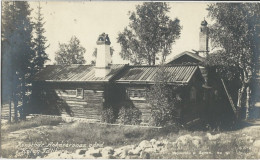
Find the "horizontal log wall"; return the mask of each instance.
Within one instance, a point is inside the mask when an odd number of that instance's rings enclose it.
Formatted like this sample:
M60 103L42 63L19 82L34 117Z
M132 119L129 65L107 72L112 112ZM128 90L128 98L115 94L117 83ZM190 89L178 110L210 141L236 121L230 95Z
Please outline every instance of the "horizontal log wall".
M84 94L83 98L77 98L76 95L76 90L65 90L55 89L55 92L59 97L58 103L61 105L65 105L69 106L69 108L73 117L81 118L92 119L100 120L101 118L101 113L103 105L103 91L85 90L84 89ZM67 111L63 110L62 114L66 114L66 112Z
M1 119L9 120L7 119L9 119L9 115L10 111L9 108L9 104L2 104L1 109ZM14 118L14 107L12 104L11 111L11 117Z
M33 92L32 97L34 102L33 105L36 109L36 111L38 107L40 111L34 112L40 114L68 115L72 117L79 118L83 118L100 121L101 117L101 112L103 108L104 96L104 88L105 88L103 83L98 84L88 83L62 83L64 82L58 83L39 82L37 83L33 83ZM83 89L84 93L82 98L76 97L77 92L76 89Z
M136 108L137 108L141 111L142 115L141 119L142 121L142 123L148 123L150 118L151 118L151 108L149 104L144 100L132 100L132 102Z
M139 100L131 99L128 95L124 95L124 100L126 100L131 101L131 102L134 106L135 107L140 110L142 114L141 118L142 122L140 123L144 124L147 124L149 121L151 117L151 107L147 101L145 100ZM127 89L136 90L134 89L138 90L143 89L148 90L150 87L150 85L141 85L130 84L126 85L123 85L120 87L124 88L124 93L126 94L126 91Z

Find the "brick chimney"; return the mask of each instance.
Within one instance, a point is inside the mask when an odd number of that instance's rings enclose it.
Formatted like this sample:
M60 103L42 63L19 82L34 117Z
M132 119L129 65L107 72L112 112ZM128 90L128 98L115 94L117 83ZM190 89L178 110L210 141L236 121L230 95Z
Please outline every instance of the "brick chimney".
M202 57L206 57L208 55L209 49L209 28L207 27L207 23L208 24L206 20L204 19L201 23L200 31L199 36L199 51L198 51L200 56Z
M102 33L103 34L99 35L98 39L96 43L97 43L97 55L96 60L95 73L95 77L105 77L111 70L110 65L111 59L110 48L110 44L111 44L110 40L108 36L108 34Z

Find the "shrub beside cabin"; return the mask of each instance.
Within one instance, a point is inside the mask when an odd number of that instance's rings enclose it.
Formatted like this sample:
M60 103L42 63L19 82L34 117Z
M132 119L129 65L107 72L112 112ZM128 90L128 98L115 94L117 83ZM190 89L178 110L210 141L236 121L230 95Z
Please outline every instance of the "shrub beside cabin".
M116 117L121 107L126 105L130 105L138 109L142 114L141 119L144 124L148 122L151 114L151 108L145 96L150 88L155 83L154 78L157 72L161 68L158 66L133 66L118 64L111 64L110 43L108 35L104 33L98 37L97 44L97 56L95 65L48 65L33 78L32 101L32 112L37 113L46 114L65 115L77 118L82 118L100 121L102 111L109 106L115 111ZM173 58L164 68L171 77L168 81L169 87L174 86L180 86L177 95L183 100L183 104L179 108L179 118L184 121L188 121L198 117L208 115L210 104L216 96L217 92L213 88L218 88L221 82L215 82L216 77L213 74L213 82L210 78L208 70L199 65L205 59L198 53L208 54L208 47L207 28L203 21L200 37L200 42L205 44L200 46L201 51L195 53L185 52ZM226 95L219 95L217 96L225 99L225 103L227 100ZM222 89L220 93L225 93Z

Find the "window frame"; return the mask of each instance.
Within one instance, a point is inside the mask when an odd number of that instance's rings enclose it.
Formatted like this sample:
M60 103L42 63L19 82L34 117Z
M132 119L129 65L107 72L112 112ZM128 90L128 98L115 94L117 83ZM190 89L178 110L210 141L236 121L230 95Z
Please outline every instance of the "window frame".
M81 99L85 98L84 97L84 89L82 88L76 88L76 98ZM82 93L80 95L78 94L78 90L81 90Z
M146 93L146 89L144 88L126 88L126 91L127 99L134 100L146 100L146 95L145 97Z

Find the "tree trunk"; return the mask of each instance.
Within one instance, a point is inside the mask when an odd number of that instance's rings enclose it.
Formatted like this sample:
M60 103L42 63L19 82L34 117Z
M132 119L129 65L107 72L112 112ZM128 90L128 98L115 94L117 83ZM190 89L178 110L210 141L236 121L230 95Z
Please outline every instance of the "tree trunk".
M166 60L166 56L162 55L162 59L161 63L164 64Z
M14 107L14 121L17 122L18 120L17 108L18 104L18 98L15 92L14 95L13 99Z
M249 86L248 86L246 90L246 120L249 119L250 108L251 94L251 90Z
M24 109L26 105L26 99L25 92L26 88L25 83L25 78L23 74L22 79L22 108L20 108L20 118L23 119L24 119Z
M155 65L156 58L155 53L153 53L152 60L152 65Z
M238 120L239 118L240 120L241 116L242 102L243 94L245 90L245 86L243 83L242 87L238 90L238 94L237 109L237 113L236 114Z
M148 51L148 64L151 65L151 57Z
M12 100L13 98L14 110L14 121L17 122L18 120L18 110L17 112L18 104L18 83L19 81L18 76L15 72L13 83L13 96Z
M8 118L9 124L11 122L12 118L11 119L12 115L12 105L11 96L9 99L9 120Z

